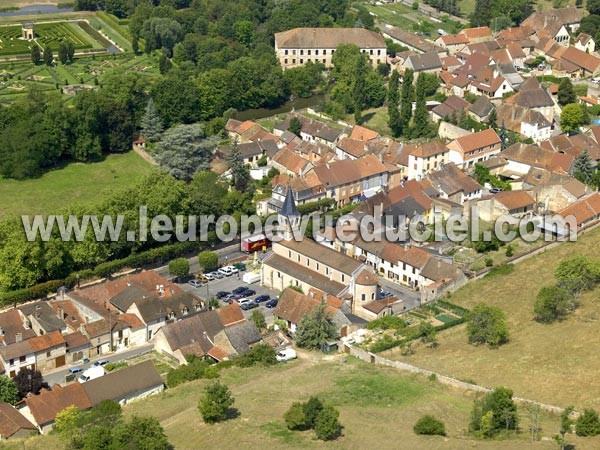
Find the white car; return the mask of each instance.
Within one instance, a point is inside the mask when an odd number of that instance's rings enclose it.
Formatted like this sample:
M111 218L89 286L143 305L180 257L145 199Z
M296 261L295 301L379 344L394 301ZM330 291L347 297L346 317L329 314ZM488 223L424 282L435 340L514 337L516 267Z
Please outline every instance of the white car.
M224 267L220 268L217 272L225 276L231 276L233 272L231 270L228 265Z
M252 299L248 298L237 299L236 301L239 307L245 304L252 303L253 301Z
M209 281L211 281L215 279L214 275L211 273L207 273L203 275L205 276L204 277Z
M276 358L278 362L284 362L295 359L297 358L297 354L295 350L290 348L288 348L277 353Z
M599 77L595 77L590 80L594 83L600 83L600 79Z

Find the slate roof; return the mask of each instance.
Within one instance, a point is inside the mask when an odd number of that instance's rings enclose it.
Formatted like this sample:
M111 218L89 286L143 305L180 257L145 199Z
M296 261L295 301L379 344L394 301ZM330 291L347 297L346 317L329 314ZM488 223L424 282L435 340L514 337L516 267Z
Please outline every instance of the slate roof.
M261 341L261 335L255 324L249 321L245 321L225 328L225 332L232 346L239 355L250 350L250 346Z
M215 311L207 311L173 323L165 325L161 330L173 351L183 348L192 344L198 344L203 352L207 353L213 346L212 340L224 327L220 319L219 314Z
M435 282L455 280L461 277L462 273L459 268L442 260L441 258L431 257L426 263L422 269L420 275Z
M23 305L18 308L25 316L33 316L39 323L42 328L48 333L53 331L62 330L66 328L65 322L57 316L56 312L52 309L47 301L40 300L35 302Z
M430 70L439 69L442 67L442 63L438 53L432 52L426 53L413 55L409 56L408 59L415 72Z
M277 244L287 249L294 251L315 261L321 262L323 264L341 272L347 275L352 275L355 270L362 264L351 257L329 248L325 247L310 239L306 238L299 242L292 240L285 240L281 241Z
M361 28L295 28L275 34L275 41L277 48L296 48L300 49L304 48L309 49L316 48L335 49L342 44L353 44L361 48L386 48L385 39L380 34Z
M468 111L476 115L480 118L487 117L494 108L494 106L489 99L485 96L480 96L471 106Z
M435 185L449 196L451 196L459 192L463 192L465 194L469 194L482 189L482 186L476 181L464 172L453 163L449 163L437 171L431 173L427 176L432 182Z
M144 362L115 371L108 373L101 377L94 379L82 384L84 391L93 406L105 400L112 400L117 401L143 392L151 389L163 386L163 381L152 361L144 361Z
M427 52L438 52L443 50L443 49L431 42L424 39L413 33L402 30L400 28L389 25L385 25L382 30L382 33L387 35L396 40L404 44L424 53Z
M290 218L300 217L300 213L298 212L292 190L291 188L287 189L285 200L281 208L280 213L283 217Z

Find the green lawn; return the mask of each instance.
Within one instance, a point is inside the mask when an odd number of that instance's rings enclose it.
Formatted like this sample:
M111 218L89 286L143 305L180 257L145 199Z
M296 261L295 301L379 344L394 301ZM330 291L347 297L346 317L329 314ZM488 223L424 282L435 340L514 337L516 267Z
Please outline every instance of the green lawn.
M500 307L506 313L510 336L509 343L493 350L483 346L475 347L467 343L466 324L439 333L439 348L430 349L420 344L415 345L416 353L407 357L401 355L399 349L383 352L383 356L408 362L418 366L461 379L470 379L483 386L493 386L502 385L510 387L520 396L562 406L574 405L578 410L588 407L600 409L600 384L597 379L600 366L597 351L600 340L599 330L600 310L600 288L582 295L580 299L581 306L564 321L551 324L542 324L533 320L533 306L540 287L555 283L554 272L560 260L578 255L598 256L600 244L600 227L580 237L576 243L565 243L516 265L512 273L485 278L468 284L453 294L449 301L469 309L481 302Z
M132 151L125 154L119 154L109 155L104 161L96 163L71 163L63 168L51 171L36 179L20 181L0 179L0 196L3 200L0 204L0 220L12 214L16 215L27 214L45 214L56 213L69 206L93 204L102 198L103 194L129 186L152 170L151 166Z

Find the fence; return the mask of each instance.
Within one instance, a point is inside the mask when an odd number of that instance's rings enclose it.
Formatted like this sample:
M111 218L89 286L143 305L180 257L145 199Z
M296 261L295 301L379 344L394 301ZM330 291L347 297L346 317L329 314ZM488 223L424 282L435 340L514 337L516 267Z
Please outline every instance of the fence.
M345 346L344 351L349 354L369 363L375 364L430 377L435 376L437 381L443 384L461 389L475 392L486 393L491 392L490 388L485 387L463 381L405 363L398 361L394 361L352 346ZM556 414L561 414L565 408L518 397L512 397L516 403L525 405L529 404L539 406L542 410ZM575 413L575 417L579 414Z

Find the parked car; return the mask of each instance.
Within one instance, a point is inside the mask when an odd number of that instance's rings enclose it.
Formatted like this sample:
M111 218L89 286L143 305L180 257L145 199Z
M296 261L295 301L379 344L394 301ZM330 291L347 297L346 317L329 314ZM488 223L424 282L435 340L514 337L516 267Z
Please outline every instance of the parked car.
M109 363L110 361L107 359L100 359L102 360L98 360L93 363L93 366L103 366Z
M224 291L220 291L215 294L216 298L221 299L222 299L230 295L230 292Z
M241 286L232 290L232 293L235 294L240 294L244 292L248 289L246 286Z
M277 299L273 299L266 302L265 307L271 309L276 307L278 303L278 301Z
M234 264L234 267L240 271L245 271L246 269L246 265L243 263L239 263L239 262Z
M268 302L270 300L270 296L268 295L260 295L256 297L255 300L256 303Z
M206 276L202 274L198 274L196 278L198 278L196 279L202 283L207 283L209 281Z
M380 298L382 298L383 299L388 297L392 295L390 292L386 291L383 291L383 289L380 293Z
M188 284L194 287L194 288L198 288L202 286L202 283L200 281L196 280L192 280L188 281Z
M278 353L277 352L276 358L278 362L284 362L295 359L297 358L296 350L289 348L283 350Z
M93 366L82 373L78 379L79 384L80 383L84 383L88 381L102 377L105 373L104 367L100 366Z
M222 279L226 276L222 274L222 273L217 270L218 271L213 272L214 277L218 279Z
M228 266L226 266L219 269L218 269L217 273L219 273L224 276L231 276L233 273L230 267Z
M248 288L246 288L242 293L244 296L248 297L252 296L256 294L256 291Z
M77 366L75 367L69 368L69 372L72 374L75 374L83 372L83 368L81 367Z
M209 273L204 274L204 277L208 280L206 281L211 281L215 279L215 277L213 273L211 272Z
M236 299L237 304L241 307L245 305L250 303L254 303L252 299L246 297L242 297L244 298Z
M251 302L242 304L240 307L243 310L249 310L255 308L259 306L258 304L252 301Z
M496 194L503 191L503 190L504 189L500 188L493 187L489 189L489 192L492 194Z

